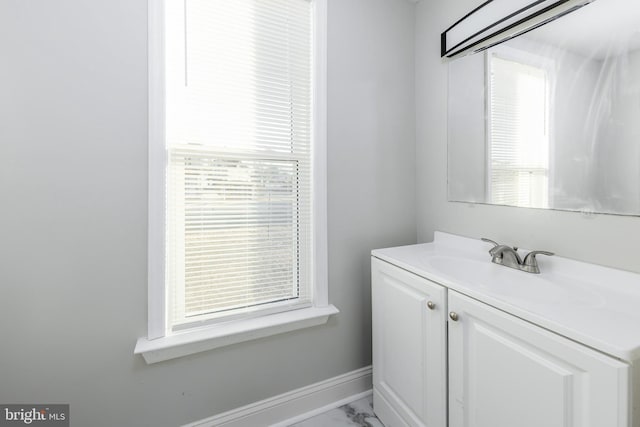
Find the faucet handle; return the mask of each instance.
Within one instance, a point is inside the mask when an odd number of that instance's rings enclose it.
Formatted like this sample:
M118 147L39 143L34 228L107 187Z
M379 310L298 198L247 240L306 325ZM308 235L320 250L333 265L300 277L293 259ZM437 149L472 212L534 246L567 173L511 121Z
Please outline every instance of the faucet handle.
M482 237L484 238L481 238L482 241L493 244L495 248L496 247L500 245L496 242L490 239L486 238Z
M487 252L493 257L497 257L501 258L502 256L500 253L501 249L503 249L504 245L499 244L496 242L490 239L486 238L481 238L482 241L493 244L494 246Z
M532 273L540 273L536 257L536 255L542 255L551 256L555 255L553 252L538 250L536 251L532 251L527 254L524 259L522 263L523 267L528 271Z
M523 262L526 264L527 263L527 259L531 258L531 262L537 262L534 260L536 260L535 256L538 255L542 255L551 256L556 255L552 252L540 250L535 250L537 251L532 251L527 254Z

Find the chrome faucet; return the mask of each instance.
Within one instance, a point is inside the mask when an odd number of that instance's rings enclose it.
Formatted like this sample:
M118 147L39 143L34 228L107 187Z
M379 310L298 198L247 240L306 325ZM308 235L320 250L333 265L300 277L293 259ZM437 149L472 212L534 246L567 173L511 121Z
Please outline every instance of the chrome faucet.
M492 258L492 262L501 265L530 273L536 274L540 273L539 267L537 262L536 255L544 255L551 256L555 254L547 251L531 251L522 259L518 252L518 248L505 245L499 244L492 240L483 237L481 240L492 244L495 246L488 251Z

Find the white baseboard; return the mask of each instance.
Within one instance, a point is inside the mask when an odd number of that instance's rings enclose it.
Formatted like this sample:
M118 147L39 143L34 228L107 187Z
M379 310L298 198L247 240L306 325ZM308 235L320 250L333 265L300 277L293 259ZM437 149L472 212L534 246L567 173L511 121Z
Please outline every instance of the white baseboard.
M253 427L257 426L284 427L366 396L372 393L372 368L369 366L270 398L188 424L182 427Z

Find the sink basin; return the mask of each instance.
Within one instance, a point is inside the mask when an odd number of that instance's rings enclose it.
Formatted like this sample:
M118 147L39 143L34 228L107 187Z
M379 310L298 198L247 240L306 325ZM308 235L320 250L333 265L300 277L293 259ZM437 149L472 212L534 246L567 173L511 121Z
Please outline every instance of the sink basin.
M463 283L474 289L489 293L497 298L510 301L529 304L564 305L587 307L594 307L603 306L606 300L600 289L592 283L583 282L570 277L551 273L543 274L532 274L491 263L489 256L485 262L471 258L443 256L428 257L427 262L431 267L433 272L458 283Z

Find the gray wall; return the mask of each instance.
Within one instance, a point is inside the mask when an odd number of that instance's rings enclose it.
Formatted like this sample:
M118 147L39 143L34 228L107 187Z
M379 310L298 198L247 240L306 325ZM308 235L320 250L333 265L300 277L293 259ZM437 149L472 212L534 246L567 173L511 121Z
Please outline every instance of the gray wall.
M402 0L329 0L329 129L328 160L330 300L342 311L326 325L242 344L148 366L132 353L136 339L146 333L147 117L146 0L113 0L106 2L78 0L1 0L0 5L0 338L0 403L70 403L73 426L172 426L205 417L369 365L370 357L369 251L374 248L415 242L414 45L414 5Z
M418 241L431 241L435 230L445 231L472 237L486 237L523 247L552 250L562 256L625 269L640 272L637 242L640 235L640 218L603 215L588 215L577 213L447 202L447 66L440 58L440 33L473 8L481 4L483 0L429 0L418 3L416 10L416 119L417 197Z

